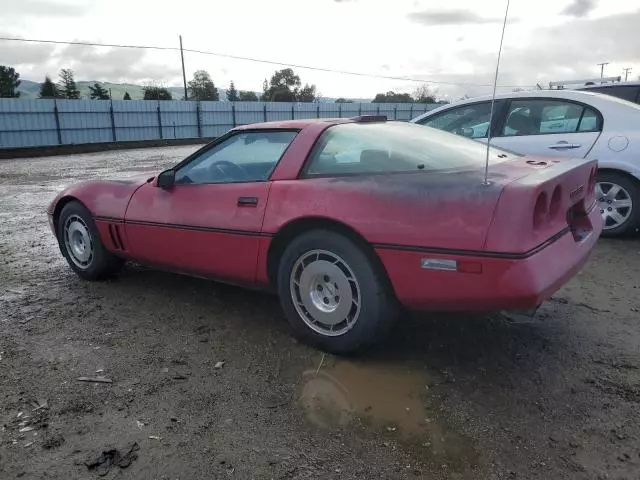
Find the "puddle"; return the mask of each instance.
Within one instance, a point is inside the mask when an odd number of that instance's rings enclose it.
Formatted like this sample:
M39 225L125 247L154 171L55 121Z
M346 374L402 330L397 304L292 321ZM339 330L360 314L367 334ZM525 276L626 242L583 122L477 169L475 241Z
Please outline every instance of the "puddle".
M431 461L460 473L471 472L478 461L478 455L469 439L435 420L426 406L430 404L428 385L430 379L427 373L419 369L412 370L399 366L368 362L355 362L339 361L334 364L325 366L318 371L310 370L304 372L299 391L298 403L307 420L318 428L333 430L350 430L382 436L385 441L396 442L415 454L422 461Z
M318 427L330 429L340 428L355 424L378 431L393 433L402 438L424 436L428 427L432 422L423 405L423 397L426 392L425 383L426 378L411 371L383 365L362 364L351 362L339 362L334 365L323 368L316 373L316 369L304 372L299 400L300 405L309 421Z

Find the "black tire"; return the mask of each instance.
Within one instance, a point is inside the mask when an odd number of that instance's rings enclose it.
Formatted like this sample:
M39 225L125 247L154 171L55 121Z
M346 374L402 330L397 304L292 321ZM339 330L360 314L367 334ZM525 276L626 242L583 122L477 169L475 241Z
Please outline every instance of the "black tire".
M89 210L80 203L76 201L71 201L64 206L59 216L56 228L57 232L57 237L60 249L63 255L72 269L77 275L86 280L101 280L112 276L120 270L124 261L107 251L102 242L94 220ZM69 221L74 221L74 216L77 222L78 217L83 222L88 232L92 250L92 254L84 266L78 265L79 260L74 260L75 256L70 252L65 241L65 224Z
M295 334L303 341L330 353L343 354L355 351L371 345L380 340L397 319L399 307L382 267L376 264L359 245L345 236L333 231L317 229L303 234L293 239L284 252L279 264L278 273L278 291L282 307ZM306 322L296 308L294 297L291 287L291 275L297 261L305 255L314 250L322 250L338 256L348 267L354 275L357 283L349 283L351 289L349 296L358 284L359 298L359 312L353 326L347 331L337 336L327 336L312 329Z
M618 185L628 192L632 202L631 213L627 220L623 223L612 228L602 230L602 237L617 237L635 233L640 227L640 186L639 182L628 175L620 172L610 171L603 171L598 172L596 181L610 183ZM607 208L606 205L599 205L600 208Z

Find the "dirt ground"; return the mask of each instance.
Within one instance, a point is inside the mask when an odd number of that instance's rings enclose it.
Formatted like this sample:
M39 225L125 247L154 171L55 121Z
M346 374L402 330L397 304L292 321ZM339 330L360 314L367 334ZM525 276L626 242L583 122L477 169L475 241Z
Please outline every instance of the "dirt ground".
M82 282L67 267L48 228L45 207L59 189L77 180L157 171L189 154L196 147L173 147L0 162L0 478L56 479L119 478L152 479L516 479L640 479L640 240L602 240L586 269L541 309L533 320L518 322L501 317L448 316L421 314L404 319L385 344L361 357L346 359L326 356L293 340L275 297L131 265L116 279L101 283ZM111 383L87 383L78 377L110 378Z

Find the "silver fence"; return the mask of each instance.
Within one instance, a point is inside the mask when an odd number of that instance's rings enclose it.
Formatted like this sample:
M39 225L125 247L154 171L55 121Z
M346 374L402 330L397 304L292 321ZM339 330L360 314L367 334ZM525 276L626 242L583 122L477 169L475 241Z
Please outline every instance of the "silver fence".
M341 117L345 118L369 114L385 115L392 120L408 120L435 107L427 104L323 103L156 101L90 100L56 100L42 99L36 100L2 99L0 103L0 149L109 142L143 141L148 140L207 138L220 136L235 126L259 122L297 119Z

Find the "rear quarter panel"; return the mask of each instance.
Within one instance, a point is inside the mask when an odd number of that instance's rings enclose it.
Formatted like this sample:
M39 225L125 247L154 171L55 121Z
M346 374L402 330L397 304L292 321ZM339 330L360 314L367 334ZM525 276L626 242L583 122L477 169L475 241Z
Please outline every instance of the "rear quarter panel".
M488 186L482 185L481 172L437 173L420 172L408 174L353 176L275 181L272 187L262 230L268 233L276 233L287 224L298 219L315 217L334 220L350 227L372 244L414 246L453 249L481 250L502 186L498 181Z

